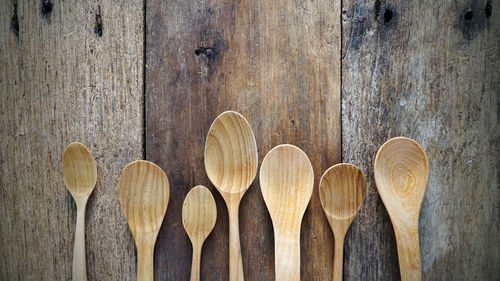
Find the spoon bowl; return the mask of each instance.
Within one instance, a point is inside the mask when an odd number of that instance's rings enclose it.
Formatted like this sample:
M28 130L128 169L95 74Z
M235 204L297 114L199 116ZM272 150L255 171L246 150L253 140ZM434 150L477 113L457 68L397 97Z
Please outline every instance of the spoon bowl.
M97 165L91 153L85 145L77 142L73 142L67 146L63 154L62 163L62 172L64 183L74 199L89 197L93 190L97 180Z
M76 202L77 212L77 221L76 225L72 271L72 280L87 280L86 267L85 240L84 228L85 224L85 210L88 199L93 190L97 180L97 165L91 153L85 145L77 142L73 142L67 146L63 154L62 161L62 170L63 180L68 190Z
M342 281L343 263L343 251L345 235L362 204L366 193L366 178L363 172L357 167L350 164L342 163L330 167L323 175L320 181L319 190L319 194L321 203L333 232L335 240L334 254L333 280Z
M207 175L212 183L223 196L228 197L228 194L243 194L248 188L256 176L258 161L257 147L253 132L247 120L239 113L232 111L226 111L217 117L211 126L206 140L205 149L205 166Z
M137 249L138 263L137 280L144 281L153 280L153 260L154 246L168 205L169 197L169 183L167 177L161 168L151 162L140 160L131 163L125 167L119 181L119 197L120 203L135 241Z
M314 183L314 175L312 166L306 154L296 146L285 144L274 147L264 158L260 171L260 180L261 188L265 203L270 214L273 224L275 239L275 272L276 280L281 280L296 281L300 280L300 232L301 222L306 209L312 195Z
M198 281L200 277L200 264L202 247L205 240L212 230L216 222L217 212L215 201L210 191L205 187L200 185L191 189L184 200L182 211L182 215L183 225L191 241L193 249L193 255L191 271L191 281Z
M429 167L427 156L422 147L415 141L411 139L402 137L397 137L390 140L383 144L377 153L374 165L374 173L377 189L388 212L395 230L402 280L421 280L421 268L420 253L418 231L418 223L421 206L426 191Z
M217 117L210 127L206 141L204 157L206 173L210 180L225 200L228 209L229 219L229 271L230 281L244 280L243 265L241 257L241 252L239 236L238 213L241 199L248 188L253 181L256 175L258 162L257 146L253 132L247 120L239 113L232 111L226 111Z

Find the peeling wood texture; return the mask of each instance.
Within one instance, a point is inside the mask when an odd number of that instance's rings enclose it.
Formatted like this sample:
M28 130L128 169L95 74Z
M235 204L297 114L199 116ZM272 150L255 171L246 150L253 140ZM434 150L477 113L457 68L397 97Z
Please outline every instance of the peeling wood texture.
M500 148L499 103L500 83L500 1L356 1L348 0L343 3L342 117L342 160L358 165L367 173L368 185L367 197L359 215L347 236L344 263L344 280L400 280L395 239L390 220L376 190L373 178L373 164L376 151L388 138L401 135L413 138L422 144L430 161L430 177L420 216L420 238L423 280L498 280L500 273L500 193L499 184Z
M1 185L0 210L0 280L71 280L71 269L76 218L76 205L62 182L61 159L65 146L73 141L84 142L90 149L98 164L98 181L87 205L86 226L87 271L89 280L135 280L135 261L133 241L128 239L129 231L124 217L119 207L117 188L118 177L127 162L143 158L143 1L116 3L96 1L2 1L0 32L0 181ZM94 32L97 12L102 18L103 31L101 38Z
M200 184L209 187L216 199L218 216L216 226L204 245L201 269L202 280L228 280L228 215L222 198L209 181L205 173L203 161L204 142L212 121L224 110L234 110L243 114L254 130L259 153L259 164L270 149L279 143L290 143L298 146L308 154L313 165L317 185L322 172L331 165L340 161L340 1L161 1L151 0L146 3L147 10L146 17L146 158L157 163L167 171L171 185L171 198L164 223L156 244L155 280L188 280L191 260L191 247L181 222L182 203L190 188ZM240 208L240 230L245 280L274 280L274 245L272 224L263 200L257 178L244 196ZM302 225L302 258L301 271L303 280L327 280L331 278L333 246L332 235L320 205L316 188Z

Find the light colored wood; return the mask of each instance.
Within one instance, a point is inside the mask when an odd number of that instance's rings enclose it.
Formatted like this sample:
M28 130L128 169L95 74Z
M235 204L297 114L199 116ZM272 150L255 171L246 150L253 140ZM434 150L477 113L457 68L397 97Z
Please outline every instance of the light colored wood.
M226 111L217 117L212 124L209 130L205 145L205 169L210 180L220 193L226 202L229 216L229 280L234 281L240 281L244 280L244 276L239 235L239 220L238 216L240 201L246 191L256 176L258 161L257 146L253 132L247 120L239 113L232 111Z
M263 197L273 223L275 244L275 280L300 281L300 234L302 219L312 195L314 183L314 175L312 166L306 154L296 146L285 144L277 146L268 152L263 161L260 171L260 183Z
M56 280L71 280L77 208L71 194L67 191L61 174L62 154L68 144L75 141L83 143L90 149L98 164L97 184L86 205L85 218L85 231L86 267L88 280L117 280L130 281L135 278L134 244L132 239L116 239L125 236L129 231L119 205L116 187L121 169L131 161L143 158L143 98L144 4L142 0L116 2L95 0L35 1L0 0L0 112L0 258L0 280L21 281ZM102 36L96 35L97 17L102 21Z
M167 177L161 168L151 162L142 160L138 160L127 165L124 169L120 178L119 185L119 197L121 206L126 218L136 244L138 261L137 278L138 281L153 281L153 258L155 242L167 208L169 199L169 182Z
M357 167L351 164L341 163L331 167L325 172L321 178L319 186L319 195L321 203L333 232L335 241L334 248L333 281L342 281L343 277L343 263L344 241L346 233L360 208L366 194L366 178L363 172Z
M94 188L97 180L97 165L91 153L86 146L80 143L74 142L67 146L63 154L62 161L62 174L64 182L68 190L76 202L77 210L77 217L76 224L72 270L72 281L78 281L87 280L85 245L85 212L88 199Z
M427 186L429 167L426 153L420 145L412 139L401 137L397 137L391 139L382 145L376 155L374 166L374 175L377 188L391 219L395 231L398 250L401 277L403 281L418 281L422 279L421 274L421 264L418 228L420 210Z
M212 230L215 225L217 214L217 210L215 201L210 191L205 187L200 185L191 189L184 201L182 211L182 219L183 225L191 241L193 252L190 281L200 281L200 264L202 248L205 240Z

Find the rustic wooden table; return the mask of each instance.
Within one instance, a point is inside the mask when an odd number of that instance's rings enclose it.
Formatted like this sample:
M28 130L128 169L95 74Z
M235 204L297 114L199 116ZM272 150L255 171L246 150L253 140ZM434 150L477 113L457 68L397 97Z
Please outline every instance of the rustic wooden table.
M149 159L164 168L171 182L171 200L156 244L155 261L155 280L189 280L191 246L181 224L181 205L189 189L199 183L208 186L215 196L219 216L214 230L205 243L202 259L202 280L228 280L228 216L222 200L203 172L203 145L210 123L220 112L230 109L243 113L255 131L260 159L275 145L287 142L298 146L310 155L317 184L302 226L302 280L330 280L332 272L333 237L320 206L317 189L320 175L331 165L342 161L358 165L368 176L367 198L345 239L344 280L400 280L394 233L388 216L374 185L372 166L377 148L390 137L402 135L418 140L428 153L431 168L429 182L420 217L420 239L424 280L498 280L500 273L500 197L499 178L500 156L500 0L415 1L357 0L255 1L161 1L157 0L133 1L30 1L6 0L1 2L0 47L0 185L0 280L70 280L76 207L61 178L61 154L67 144L76 140L88 145L98 162L98 183L87 205L86 243L88 280L135 280L135 253L133 240L118 202L117 180L125 164L137 159ZM244 269L247 280L274 280L273 231L257 180L246 193L239 212Z

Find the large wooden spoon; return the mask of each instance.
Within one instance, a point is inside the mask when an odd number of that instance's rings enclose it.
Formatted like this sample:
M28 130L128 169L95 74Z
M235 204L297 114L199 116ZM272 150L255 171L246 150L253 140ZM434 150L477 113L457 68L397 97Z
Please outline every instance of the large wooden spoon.
M427 185L428 175L428 160L425 152L421 146L415 141L411 139L402 137L397 137L386 142L379 150L376 156L374 167L375 182L379 193L392 221L396 237L401 275L403 281L414 280L421 280L421 264L418 229L419 215Z
M97 165L91 153L86 146L80 143L75 142L68 145L63 153L62 162L62 171L64 183L74 199L76 203L77 211L77 216L74 247L72 271L72 280L77 281L87 280L86 267L85 240L85 235L84 231L85 225L85 212L88 199L93 190L97 180Z
M196 281L200 280L200 264L202 247L205 240L212 230L216 222L217 212L215 201L210 191L205 187L200 185L191 189L184 201L182 211L182 219L184 227L192 243L193 252L190 281Z
M314 183L314 176L311 164L306 154L301 150L295 146L286 144L277 146L270 151L264 158L260 171L260 183L263 197L271 217L273 223L275 243L275 280L300 281L300 238L301 222L305 211L312 195Z
M244 280L244 276L240 245L238 215L240 202L242 197L253 181L256 175L258 162L257 147L254 135L248 122L243 116L236 112L230 111L226 111L217 117L211 126L206 140L204 157L205 163L205 169L210 180L225 200L228 209L229 219L229 280L234 281L240 281Z
M333 232L335 242L334 251L333 281L341 281L343 277L343 259L344 239L347 231L360 208L366 193L366 179L364 173L357 167L350 164L342 163L330 167L323 175L320 181L319 190L319 194L321 203Z
M153 280L153 259L155 242L166 211L169 199L169 183L167 177L161 168L151 162L140 160L131 163L125 167L119 181L119 197L120 203L135 241L137 249L138 262L137 277L137 281L149 281Z

